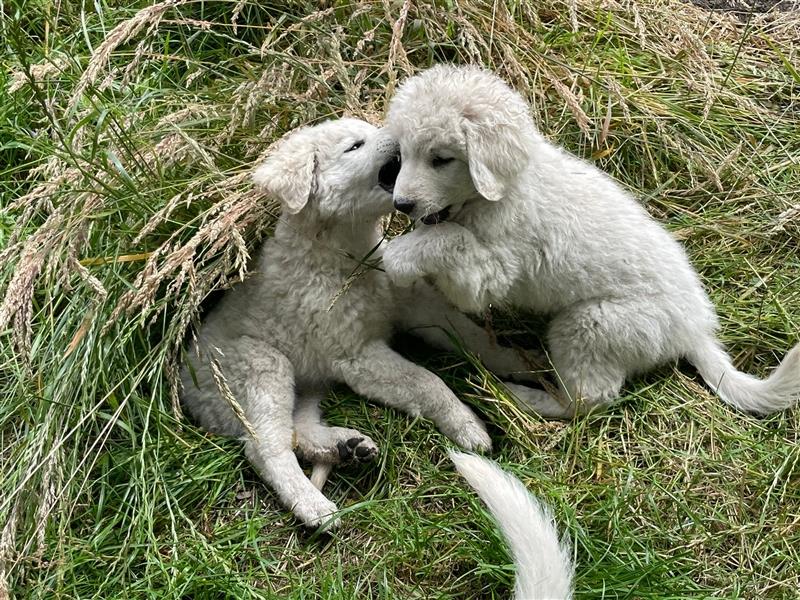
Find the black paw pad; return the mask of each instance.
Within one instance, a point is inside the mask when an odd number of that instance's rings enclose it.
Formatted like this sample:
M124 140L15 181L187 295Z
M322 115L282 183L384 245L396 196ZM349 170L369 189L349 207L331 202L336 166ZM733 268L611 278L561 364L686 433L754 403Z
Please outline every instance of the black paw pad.
M358 462L365 462L371 460L377 453L377 449L366 445L361 445L365 438L361 437L354 437L344 441L337 442L337 448L340 460L345 462L354 460Z
M367 459L373 457L376 453L376 449L364 446L360 446L355 449L355 453L358 458L363 459Z

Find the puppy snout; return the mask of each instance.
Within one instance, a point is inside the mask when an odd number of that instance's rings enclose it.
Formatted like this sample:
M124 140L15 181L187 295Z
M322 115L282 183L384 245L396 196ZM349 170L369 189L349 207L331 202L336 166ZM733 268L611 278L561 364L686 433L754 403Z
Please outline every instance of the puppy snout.
M395 208L399 211L406 214L410 214L415 207L416 203L413 201L406 198L401 197L399 198L395 198L393 202Z
M399 154L400 150L399 142L394 137L390 135L387 129L383 128L377 133L377 146L378 150L385 152L388 154Z

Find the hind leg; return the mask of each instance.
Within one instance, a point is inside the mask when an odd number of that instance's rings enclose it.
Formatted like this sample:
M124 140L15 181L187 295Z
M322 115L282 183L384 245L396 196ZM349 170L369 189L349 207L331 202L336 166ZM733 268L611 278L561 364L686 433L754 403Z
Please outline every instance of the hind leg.
M282 504L288 508L307 526L316 527L328 520L337 509L311 482L304 474L292 449L294 390L293 370L290 361L277 350L255 339L244 336L226 344L223 356L219 356L221 369L233 395L239 403L249 427L242 424L241 438L245 445L245 454L261 477L277 494Z
M562 393L571 404L573 412L587 412L596 407L612 403L618 398L622 385L629 375L649 369L670 357L670 329L674 327L667 303L657 296L651 296L646 300L607 300L583 302L572 306L557 315L550 324L548 338L550 356Z

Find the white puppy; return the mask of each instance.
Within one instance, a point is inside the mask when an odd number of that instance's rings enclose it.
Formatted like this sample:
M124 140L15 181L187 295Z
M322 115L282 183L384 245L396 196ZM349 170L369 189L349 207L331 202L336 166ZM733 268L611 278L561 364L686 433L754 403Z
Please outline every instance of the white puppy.
M547 338L551 361L559 380L562 397L554 398L544 392L511 386L518 397L544 416L563 417L616 399L626 377L680 357L687 358L724 401L743 411L767 413L791 406L800 397L800 347L795 347L770 377L763 381L737 371L714 335L718 327L716 313L683 249L628 193L603 172L546 141L536 128L524 100L496 76L479 68L439 65L405 81L391 103L386 127L401 145L402 167L394 189L395 207L422 222L412 233L392 240L384 254L385 271L400 285L428 275L456 306L467 311L481 311L492 305L511 305L552 315Z
M434 344L450 349L454 346L444 326L502 376L526 368L514 350L494 345L487 334L425 284L398 294L383 273L360 264L381 241L380 217L391 210L391 186L397 173L396 144L370 124L352 119L341 119L291 132L255 172L254 181L282 203L282 213L273 237L266 241L252 266L250 278L225 296L204 321L182 371L183 403L200 424L211 431L243 439L247 456L261 476L274 488L283 504L308 526L316 526L337 509L320 491L328 470L322 466L311 475L316 487L304 474L293 451L316 465L329 465L348 460L371 460L378 447L366 436L352 429L325 426L320 417L319 402L332 382L343 382L370 399L431 420L452 440L466 449L488 449L491 442L481 421L432 373L397 354L387 345L395 325L410 330ZM224 377L230 390L219 393L220 376Z

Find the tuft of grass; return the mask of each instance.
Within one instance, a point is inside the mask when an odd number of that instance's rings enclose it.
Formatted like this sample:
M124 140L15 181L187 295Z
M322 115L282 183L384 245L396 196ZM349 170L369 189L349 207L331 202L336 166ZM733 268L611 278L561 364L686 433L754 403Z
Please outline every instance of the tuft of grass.
M247 173L272 142L292 127L347 113L378 122L395 87L405 75L440 61L475 62L494 69L528 98L544 135L611 172L684 242L722 315L722 337L740 368L763 376L798 339L800 307L800 199L797 12L745 15L708 12L676 0L538 2L285 2L241 0L177 0L79 3L44 0L0 0L0 519L0 598L506 598L514 585L510 559L486 512L446 461L447 442L430 425L364 402L345 389L333 390L325 404L331 423L358 428L380 443L378 464L335 473L326 491L344 510L342 528L329 536L303 532L248 467L237 443L203 433L182 418L173 379L184 336L209 295L242 279L249 254L274 221L275 205L251 189ZM792 411L759 420L730 411L679 364L628 383L621 405L570 423L548 423L519 411L497 382L469 357L435 353L410 345L406 352L436 371L489 422L498 460L553 506L560 524L574 538L577 598L796 598L800 583L799 412ZM529 315L496 314L491 323L500 338L535 347L542 325Z

